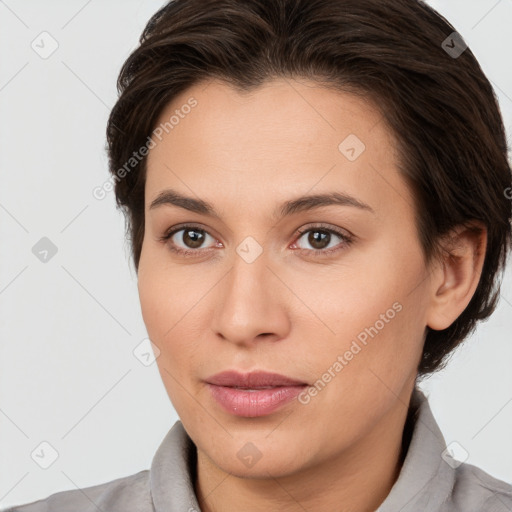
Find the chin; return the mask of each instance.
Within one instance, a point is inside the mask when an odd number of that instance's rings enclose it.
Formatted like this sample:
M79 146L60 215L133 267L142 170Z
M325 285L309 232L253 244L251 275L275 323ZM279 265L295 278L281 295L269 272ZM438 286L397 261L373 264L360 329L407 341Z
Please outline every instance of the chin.
M271 430L267 430L257 435L245 434L232 432L234 437L228 435L224 436L213 445L205 438L204 445L208 450L203 450L214 464L225 472L241 478L267 479L271 476L277 478L288 476L302 469L300 453L304 448L304 444L301 440L292 438L288 435L278 436L275 431L271 435L274 439L267 438Z
M274 452L265 454L251 466L240 461L236 455L232 458L223 457L222 460L214 460L215 464L222 470L239 478L257 479L280 478L291 475L302 468L297 460L296 453L294 454L292 449L291 453Z

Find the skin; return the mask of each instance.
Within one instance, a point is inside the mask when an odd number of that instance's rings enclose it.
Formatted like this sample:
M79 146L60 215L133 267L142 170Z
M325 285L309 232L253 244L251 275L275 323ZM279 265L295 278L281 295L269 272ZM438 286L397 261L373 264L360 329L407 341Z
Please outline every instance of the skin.
M427 325L436 330L448 327L467 306L477 286L485 251L485 230L479 237L461 228L455 231L452 257L426 264L415 225L414 198L398 171L393 137L376 107L368 100L305 81L279 79L267 83L247 95L217 81L196 84L169 103L159 119L164 122L192 96L199 102L148 154L145 196L145 233L138 273L138 284L143 318L152 342L159 348L158 367L170 399L198 451L196 491L202 511L374 511L387 496L401 469L400 448L407 409L417 374ZM226 413L212 398L203 379L226 369L274 371L308 383L312 387L365 328L372 326L397 302L402 308L306 405L294 400L270 415L246 419ZM302 195L335 191L351 195L370 206L373 212L346 205L330 205L277 218L271 214L284 202ZM219 219L168 204L150 208L151 202L166 188L210 202L219 214ZM159 240L169 228L184 223L198 224L207 234L199 247L181 230L165 243ZM352 162L337 147L349 134L356 134L367 148ZM323 246L312 238L321 223L355 237L349 246L335 234ZM250 264L237 253L236 248L250 235L264 251ZM252 467L245 466L236 453L250 441L262 455ZM197 252L188 257L170 251L173 242L177 247ZM312 255L332 248L340 249L330 254ZM298 228L313 230L300 235Z

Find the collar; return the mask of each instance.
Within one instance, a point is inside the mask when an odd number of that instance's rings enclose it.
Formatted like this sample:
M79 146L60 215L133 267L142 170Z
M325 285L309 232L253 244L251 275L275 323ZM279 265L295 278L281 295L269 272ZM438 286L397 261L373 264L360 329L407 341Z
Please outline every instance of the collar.
M427 398L421 390L416 386L413 391L409 408L412 432L411 439L399 476L388 495L376 512L416 512L420 509L424 512L438 512L451 495L455 480L455 471L441 456L446 447L445 439L433 415Z
M454 470L440 456L447 446L431 410L427 398L419 388L415 387L412 393L408 416L412 433L411 440L398 478L387 497L376 512L416 512L420 509L424 512L438 512L451 494L455 478ZM200 512L194 489L196 454L196 447L184 428L182 423L178 420L165 436L152 461L150 473L150 483L153 502L156 512L169 512L192 510Z

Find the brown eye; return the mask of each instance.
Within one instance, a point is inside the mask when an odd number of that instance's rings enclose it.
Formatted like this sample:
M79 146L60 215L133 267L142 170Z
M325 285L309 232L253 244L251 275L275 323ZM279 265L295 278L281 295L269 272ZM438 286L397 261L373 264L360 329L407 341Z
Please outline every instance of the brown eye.
M184 254L191 254L195 253L199 254L204 249L209 249L209 247L204 247L207 237L209 237L214 241L216 240L203 229L199 227L191 225L187 225L171 229L159 240L168 244L170 250L177 253Z
M195 249L200 247L204 240L205 236L203 230L193 229L183 229L182 241L187 247Z
M297 242L303 238L311 248L303 247L298 247L302 252L302 250L314 255L327 255L331 253L345 248L353 242L353 236L341 232L332 228L320 226L299 231L301 236L299 237L294 245L299 245ZM342 240L336 243L336 238Z
M314 249L322 249L326 248L329 244L331 238L331 234L325 231L317 230L310 230L308 235L307 240L311 245Z

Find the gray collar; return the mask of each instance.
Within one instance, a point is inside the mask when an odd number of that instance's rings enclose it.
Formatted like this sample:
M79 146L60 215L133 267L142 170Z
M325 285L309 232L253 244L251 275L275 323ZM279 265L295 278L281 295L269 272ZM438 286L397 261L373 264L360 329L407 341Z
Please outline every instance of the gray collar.
M398 478L387 497L376 512L416 512L420 510L426 512L436 512L440 510L444 502L448 500L451 495L455 479L454 469L441 457L446 447L445 439L433 415L427 398L419 388L415 387L412 395L410 408L418 413L414 422L411 441Z
M411 412L417 412L412 429L412 437L399 477L377 512L416 512L420 510L424 512L437 512L451 494L455 477L454 470L445 462L441 456L446 447L444 438L433 416L427 399L421 390L416 387L411 398ZM195 494L193 469L196 459L196 448L185 430L181 421L177 421L164 438L153 459L150 472L151 493L156 512L200 510Z

